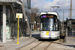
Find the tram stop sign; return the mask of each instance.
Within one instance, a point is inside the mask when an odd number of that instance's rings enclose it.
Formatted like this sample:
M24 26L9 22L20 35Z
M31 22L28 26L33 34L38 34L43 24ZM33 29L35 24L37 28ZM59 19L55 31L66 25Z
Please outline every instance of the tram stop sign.
M17 19L19 15L19 18L23 18L23 13L16 13L16 17Z
M23 14L21 13L16 13L16 18L18 18L18 24L17 35L17 44L19 44L19 18L23 18Z

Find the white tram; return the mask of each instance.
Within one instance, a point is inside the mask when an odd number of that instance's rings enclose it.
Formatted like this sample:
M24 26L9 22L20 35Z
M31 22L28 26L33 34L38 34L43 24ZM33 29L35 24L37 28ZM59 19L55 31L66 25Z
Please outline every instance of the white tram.
M58 16L56 12L46 12L48 13L44 12L41 12L40 19L40 39L59 39L60 35L60 22Z

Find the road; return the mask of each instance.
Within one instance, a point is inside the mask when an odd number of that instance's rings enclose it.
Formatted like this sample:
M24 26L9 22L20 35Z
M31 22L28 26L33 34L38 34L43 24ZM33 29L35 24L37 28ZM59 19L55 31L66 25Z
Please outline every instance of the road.
M50 39L49 41L49 39L45 40L47 39L43 40L41 39L40 41L39 36L39 34L34 34L31 36L37 39L33 42L20 48L19 50L75 50L75 48L70 46L66 46L65 43L61 43L60 41L56 39L54 40Z

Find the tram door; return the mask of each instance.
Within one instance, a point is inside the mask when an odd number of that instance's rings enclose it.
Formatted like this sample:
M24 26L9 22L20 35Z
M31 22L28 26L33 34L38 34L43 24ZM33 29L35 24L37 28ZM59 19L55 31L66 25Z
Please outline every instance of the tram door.
M72 20L68 20L67 23L67 37L66 42L67 40L67 45L75 45L75 19L70 19Z

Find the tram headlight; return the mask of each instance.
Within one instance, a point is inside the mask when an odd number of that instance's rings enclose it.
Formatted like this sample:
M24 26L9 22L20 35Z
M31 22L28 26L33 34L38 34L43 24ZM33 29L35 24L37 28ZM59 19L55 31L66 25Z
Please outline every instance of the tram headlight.
M58 33L55 33L56 36L58 36Z

